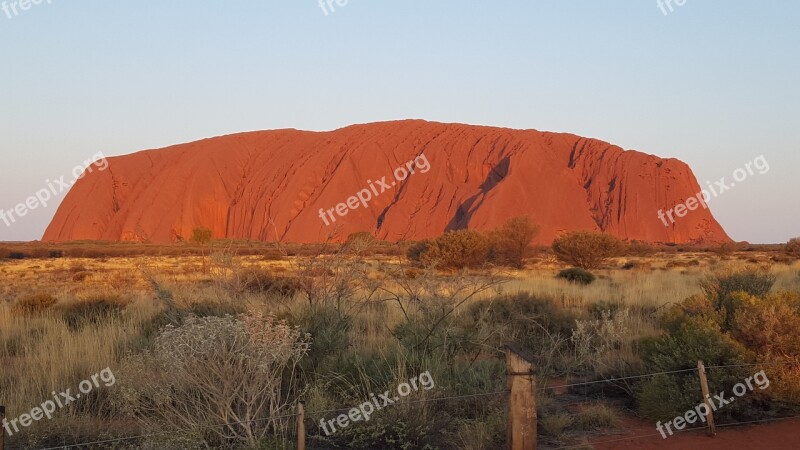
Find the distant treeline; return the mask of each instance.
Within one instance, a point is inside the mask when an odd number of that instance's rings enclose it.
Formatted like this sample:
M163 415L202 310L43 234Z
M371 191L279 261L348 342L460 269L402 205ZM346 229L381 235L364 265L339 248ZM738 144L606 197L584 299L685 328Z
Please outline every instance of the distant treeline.
M0 242L0 259L59 258L104 258L146 256L200 256L203 252L203 246L189 241L170 244L159 244L135 242L77 241L59 243L34 242ZM273 259L295 256L307 256L323 254L336 254L344 244L336 243L326 243L304 244L238 240L214 240L209 245L211 252L220 251L231 252L240 255L258 255ZM711 244L654 244L635 242L631 247L643 256L660 252L669 253L687 253L704 252L719 253L742 252L783 252L786 244L755 244L743 243ZM396 243L375 240L369 247L368 254L390 256L406 255L407 249L417 241L407 241ZM540 254L552 251L549 246L535 246L530 249L530 254Z

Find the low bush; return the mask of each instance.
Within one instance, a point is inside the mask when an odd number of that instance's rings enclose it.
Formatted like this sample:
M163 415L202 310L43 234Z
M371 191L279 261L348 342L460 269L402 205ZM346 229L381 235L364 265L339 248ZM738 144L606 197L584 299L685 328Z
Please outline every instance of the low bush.
M573 425L574 421L573 417L566 413L557 413L553 414L549 414L539 418L538 423L538 427L541 434L556 438L560 438L565 434L569 427Z
M198 431L203 443L196 448L257 448L259 440L275 434L288 434L287 421L252 421L253 418L274 417L290 414L297 402L299 393L294 375L298 363L308 352L311 338L288 324L260 313L245 317L189 317L179 326L168 325L155 337L152 350L129 358L120 374L121 381L120 402L126 413L143 421L147 429L168 432ZM223 429L214 424L234 422L233 426Z
M561 271L555 278L564 279L570 282L579 284L584 285L590 285L595 281L596 277L590 272L578 267L567 269Z
M651 256L658 252L658 248L652 244L647 242L639 241L632 241L623 247L624 253L626 256L630 256L647 257Z
M62 305L60 308L64 321L71 329L76 330L88 325L98 325L110 319L119 317L129 302L122 300L119 296L111 295L94 295L74 302Z
M477 268L487 263L490 247L489 239L481 233L473 230L460 230L448 232L433 241L425 252L421 254L420 261L426 265L434 265L440 268L450 269Z
M708 278L701 283L702 290L715 309L722 315L722 324L726 329L730 327L731 321L741 300L740 296L734 294L742 293L759 298L765 297L771 290L776 280L775 276L764 270L750 269L741 271L715 275Z
M558 259L565 263L587 270L596 269L606 262L609 258L620 255L625 252L623 243L615 237L604 233L579 231L566 233L553 241L552 248Z
M734 292L743 292L756 297L762 297L769 293L776 280L775 276L765 270L753 269L747 269L741 271L715 275L705 280L701 286L705 294L721 303Z
M510 342L515 342L530 350L538 362L537 373L546 376L559 376L572 372L574 365L574 354L570 340L578 315L561 306L552 299L544 297L537 297L525 292L514 295L506 295L476 302L467 309L468 318L472 321L463 329L476 331L480 336L468 337L467 342L482 342L483 346L478 346L477 351L487 347L498 348ZM464 344L451 342L456 336L451 336L446 341L450 347L460 346L468 350Z
M345 248L350 252L357 255L365 256L369 256L373 254L373 251L378 244L377 239L369 232L356 232L356 233L349 234L345 243Z
M395 408L384 412L378 417L373 417L367 422L354 423L334 435L334 440L342 442L348 448L381 449L406 448L411 449L432 450L440 448L434 444L442 439L441 434L445 427L444 417L428 417L421 411L422 407L415 407L416 413L411 412L405 413Z
M610 428L615 428L619 426L620 420L619 415L616 410L605 404L600 403L591 405L580 411L575 418L575 427L583 431L593 431L598 429L602 429L606 430Z
M595 319L602 319L604 315L608 315L613 318L618 311L622 310L623 304L618 302L602 301L598 301L590 304L588 310L591 316Z
M800 295L793 293L768 294L773 282L769 274L749 272L717 276L705 285L705 295L696 295L669 309L660 322L667 333L662 336L646 339L641 343L642 355L649 372L664 372L691 368L693 361L702 360L708 366L734 366L749 362L764 364L772 384L769 390L755 392L726 407L721 414L725 417L758 418L770 414L762 407L767 404L763 398L792 403L800 401L800 382L792 368L782 363L800 358ZM675 416L693 406L697 396L685 394L696 388L696 375L693 371L682 374L664 375L639 384L637 396L642 414L653 419ZM727 389L760 369L756 366L745 368L732 367L714 370L714 377L709 379L712 392L719 392Z
M667 335L644 339L641 344L641 352L648 372L668 372L694 368L696 361L702 360L708 366L718 365L722 366L737 365L748 359L747 349L722 331L717 323L702 317L685 316ZM649 419L662 420L667 417L675 417L697 405L697 374L693 370L682 373L656 376L642 382L637 389L637 397L641 414ZM720 392L742 380L745 375L741 369L735 369L714 371L715 376L709 378L711 392ZM724 413L729 416L745 406L745 402L741 401L729 406Z
M473 230L450 231L435 239L415 242L411 243L406 250L406 255L411 262L428 265L435 265L440 268L452 269L473 268L489 263L520 269L524 267L524 259L531 249L532 241L539 232L539 228L527 217L522 216L509 219L500 227L485 233Z
M468 313L473 320L482 320L493 326L500 326L507 325L514 329L525 330L538 330L540 325L550 332L566 334L571 334L576 317L573 313L557 304L553 299L534 296L527 292L523 292L515 295L504 295L491 299L483 300L473 303L468 309Z
M40 293L21 297L12 307L12 313L19 315L31 315L40 314L52 308L57 302L56 298L49 294Z
M261 293L273 293L287 297L293 297L301 288L300 282L297 278L282 276L277 276L267 270L256 268L251 268L245 270L239 277L242 289L250 292Z

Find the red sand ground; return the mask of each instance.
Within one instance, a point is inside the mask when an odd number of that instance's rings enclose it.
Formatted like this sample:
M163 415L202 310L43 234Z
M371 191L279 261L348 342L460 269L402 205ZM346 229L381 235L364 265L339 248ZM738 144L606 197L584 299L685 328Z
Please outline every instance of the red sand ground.
M800 449L800 418L752 426L719 428L717 435L713 438L708 437L704 431L700 430L676 434L665 439L660 435L653 424L640 422L634 424L626 423L624 427L629 431L625 435L601 437L591 440L595 450L796 450ZM634 439L629 437L656 434L650 437Z
M656 214L660 209L669 210L701 190L688 165L675 159L663 159L635 151L627 151L605 142L564 134L410 120L353 126L330 132L308 132L293 130L263 131L226 136L109 159L109 169L91 172L73 186L45 233L44 241L90 240L171 242L189 237L196 226L211 227L215 238L320 242L338 227L339 240L354 232L371 231L379 238L390 241L433 237L453 228L492 229L514 216L528 215L543 228L538 243L547 243L564 230L602 230L622 238L655 242L730 241L727 235L708 210L700 208L666 228ZM327 227L319 216L319 210L334 208L385 175L392 182L392 172L423 153L430 164L430 171L413 175Z

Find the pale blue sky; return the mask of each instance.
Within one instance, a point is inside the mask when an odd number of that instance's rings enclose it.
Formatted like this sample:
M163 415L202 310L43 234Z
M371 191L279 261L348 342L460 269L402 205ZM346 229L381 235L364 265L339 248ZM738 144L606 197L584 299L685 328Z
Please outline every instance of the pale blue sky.
M354 123L410 118L569 132L688 162L701 182L720 179L763 153L771 166L769 173L748 179L713 202L712 210L733 239L755 242L782 242L800 234L800 126L800 3L793 1L689 1L665 17L654 0L611 1L579 0L473 2L448 0L353 0L326 16L315 0L222 1L184 0L127 2L46 0L10 19L0 11L0 209L9 209L99 151L110 156L241 131L281 128L328 130ZM53 205L33 211L10 228L0 221L0 241L39 239L57 207Z

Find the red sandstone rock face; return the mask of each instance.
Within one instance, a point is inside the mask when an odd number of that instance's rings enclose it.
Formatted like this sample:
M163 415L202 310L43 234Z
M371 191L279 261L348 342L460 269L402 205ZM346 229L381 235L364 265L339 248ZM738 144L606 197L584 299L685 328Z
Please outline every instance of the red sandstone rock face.
M573 135L410 120L353 126L330 132L284 130L242 133L109 159L109 169L88 174L71 189L42 239L46 241L90 240L170 242L190 236L194 226L211 227L215 237L290 242L319 242L335 232L339 240L354 232L371 231L379 238L391 241L435 237L452 228L491 229L516 216L528 215L543 229L536 241L546 244L564 230L601 230L625 239L658 242L721 242L731 240L707 209L696 209L666 228L656 212L669 209L701 190L688 165L674 159L664 159ZM373 199L342 217L331 211L337 221L326 227L319 211L333 209L358 192L374 186ZM430 168L424 173L425 163L403 181L396 181L392 171L423 155ZM391 188L385 192L374 182L385 176Z

